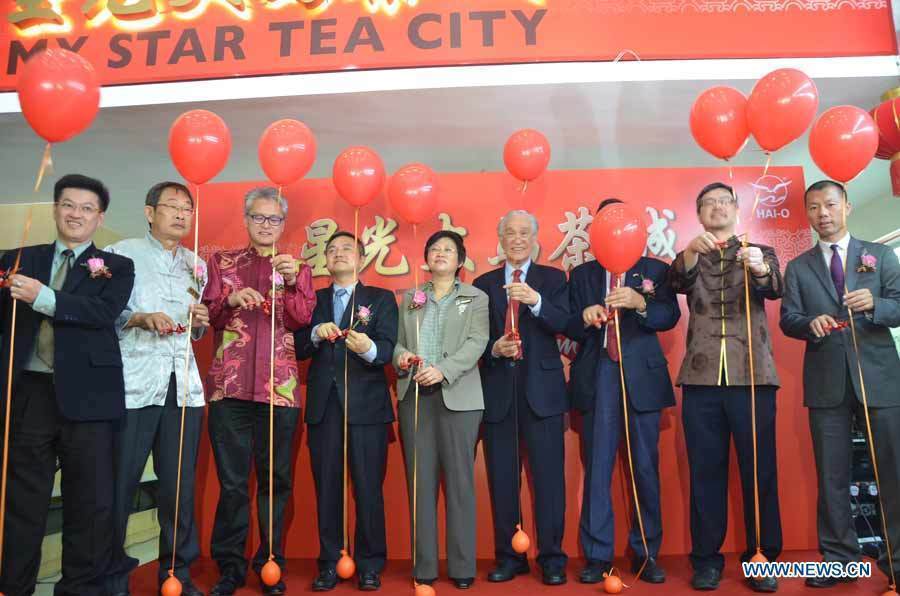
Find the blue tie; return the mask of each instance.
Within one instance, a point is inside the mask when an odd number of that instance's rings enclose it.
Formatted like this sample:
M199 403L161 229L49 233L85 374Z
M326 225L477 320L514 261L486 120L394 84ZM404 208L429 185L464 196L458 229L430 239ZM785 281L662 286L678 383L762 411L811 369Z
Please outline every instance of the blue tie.
M346 306L343 298L349 294L346 289L340 288L335 293L335 298L333 306L334 322L336 325L340 326Z

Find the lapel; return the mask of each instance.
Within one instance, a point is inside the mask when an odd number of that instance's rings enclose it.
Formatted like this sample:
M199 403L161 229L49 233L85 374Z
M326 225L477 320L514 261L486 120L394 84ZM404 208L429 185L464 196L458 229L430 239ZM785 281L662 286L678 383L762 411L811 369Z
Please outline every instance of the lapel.
M464 320L469 317L474 299L476 294L465 284L461 283L456 297L451 304L448 305L447 316L444 327L443 351L448 353L454 351L459 343L460 335L464 327Z
M818 242L815 246L806 253L806 257L810 267L825 289L834 302L840 304L831 276L830 272L826 267ZM849 257L849 249L848 252L848 263L850 262Z
M46 286L49 286L52 273L52 266L55 249L55 241L49 244L40 246L33 254L31 261L34 277L36 279ZM26 276L30 272L26 272Z
M68 274L63 285L62 291L69 293L73 293L76 288L90 275L86 264L88 259L96 256L97 250L92 242L82 253L80 257L76 259L71 270Z
M857 267L861 259L863 248L862 243L851 235L848 247L847 254L847 258L845 266L845 283L848 292L857 289L857 275L858 277Z
M503 288L505 284L505 266L492 272L493 277L489 286L489 298L491 306L495 312L495 320L500 321L501 332L505 324L508 302L506 292Z
M346 328L350 326L350 319L352 313L355 321L355 311L359 309L360 306L366 306L365 301L367 297L367 291L362 281L358 280L354 291L351 295L346 309L342 318L342 328Z
M406 328L407 346L412 352L417 353L419 348L416 336L416 330L417 320L420 329L423 320L425 307L414 309L408 308L412 303L413 296L417 288L413 288L406 292L407 298L402 301L400 305L401 312L400 315ZM424 289L424 285L417 289Z
M544 278L543 274L534 261L532 261L530 265L527 273L523 281L536 291L539 292L543 284ZM520 321L525 312L530 312L530 307L520 303L518 316L519 316Z

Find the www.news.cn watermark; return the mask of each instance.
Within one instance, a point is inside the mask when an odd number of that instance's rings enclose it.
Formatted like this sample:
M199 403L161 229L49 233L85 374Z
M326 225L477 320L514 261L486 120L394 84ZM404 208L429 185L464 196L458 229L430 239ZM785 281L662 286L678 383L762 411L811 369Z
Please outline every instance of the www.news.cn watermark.
M742 562L742 570L745 577L808 578L867 578L872 576L871 562L851 562L845 563L835 562Z

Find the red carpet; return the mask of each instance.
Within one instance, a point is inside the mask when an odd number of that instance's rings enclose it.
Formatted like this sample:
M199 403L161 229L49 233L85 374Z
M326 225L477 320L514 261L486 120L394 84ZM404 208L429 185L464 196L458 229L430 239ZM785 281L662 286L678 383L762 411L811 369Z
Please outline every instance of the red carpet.
M544 586L533 564L532 576L523 576L511 582L499 584L490 584L483 578L491 566L491 561L480 561L479 576L472 588L464 593L503 596L517 593L522 596L541 595L594 595L604 593L601 585L585 585L577 583L576 576L582 562L574 559L568 564L569 583L559 587ZM686 556L661 557L660 564L667 571L668 579L663 585L650 585L641 581L624 592L631 596L682 596L703 594L690 589L691 570ZM887 580L873 565L873 577L826 590L806 589L802 579L781 579L778 594L782 596L799 594L827 596L880 596L887 586ZM383 577L383 585L379 594L392 595L413 595L409 573L410 565L409 561L390 561ZM315 560L290 560L285 578L289 594L312 593L311 582L315 573ZM727 560L725 575L718 591L712 594L730 595L735 594L754 594L739 578L740 571L736 556L730 555ZM156 594L156 563L139 568L132 580L131 588L133 596L152 596ZM193 565L193 579L199 588L207 592L217 580L217 569L210 560L204 559ZM442 570L442 576L433 586L439 595L461 595ZM783 556L782 560L801 561L819 561L819 554L814 552L792 552ZM260 595L259 584L254 574L248 578L248 585L237 592L238 596ZM344 582L331 594L344 594L359 593L354 582ZM625 582L630 585L631 575L625 574Z

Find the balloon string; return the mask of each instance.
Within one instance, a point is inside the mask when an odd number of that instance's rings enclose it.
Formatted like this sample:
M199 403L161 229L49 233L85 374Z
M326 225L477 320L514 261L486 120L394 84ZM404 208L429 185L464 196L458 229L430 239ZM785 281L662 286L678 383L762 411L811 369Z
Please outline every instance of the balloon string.
M4 433L2 461L2 471L0 471L0 568L2 568L3 550L5 539L5 520L7 481L8 455L10 428L12 389L17 313L17 299L13 298L12 302L9 355L7 376L6 399L4 414ZM29 208L23 230L23 234L13 269L7 273L10 277L18 271L23 247L27 241L33 218L33 203Z
M767 158L762 176L765 177L767 174L771 164L772 158L772 154L767 152ZM755 196L753 207L753 211L751 213L751 220L754 213L755 213L759 203L760 197L760 189L757 189Z
M345 554L348 552L349 534L348 493L349 478L348 467L348 428L349 412L348 408L349 382L348 368L349 360L349 351L345 343L344 350L344 383L343 456L343 547ZM358 282L359 268L359 259L354 267L353 290L351 294L351 312L349 330L354 329L356 286ZM358 239L359 235L358 229L359 225L359 207L356 207L354 215L354 240ZM340 320L336 323L340 326Z
M760 505L759 500L758 463L758 449L756 403L755 363L754 358L752 325L751 321L750 298L749 259L743 259L744 292L745 302L745 316L748 340L750 386L751 394L751 424L753 451L754 503L756 550L757 554L761 553ZM742 248L748 248L748 235L744 234L742 240Z
M274 519L273 515L274 503L274 408L275 391L274 380L275 356L275 329L277 305L276 272L274 265L274 260L277 255L277 244L273 243L271 254L272 263L271 286L270 359L269 390L269 496L268 519L268 536L269 560L274 561ZM277 202L281 204L282 188L280 184L277 188Z
M190 367L192 351L193 309L189 308L186 337L184 382L185 388L181 412L178 454L178 461L176 473L176 487L173 532L172 560L169 575L174 576L176 560L178 525L180 502L180 494L182 475L184 435L187 403L190 395ZM199 240L200 202L200 186L195 184L195 193L194 197L195 205L193 260L192 277L197 278L197 271ZM195 303L192 299L191 307Z
M523 195L526 193L528 186L528 181L524 179L523 184L521 191L522 196Z
M877 461L874 437L871 425L867 394L863 373L853 312L851 307L847 306L849 321L854 349L856 356L857 370L859 379L870 452L877 491L879 496L879 506L884 536L891 582L890 589L896 590L897 585L893 560L893 556L888 527L883 504L884 500L880 482L880 478ZM842 258L841 262L844 272L845 285L844 286L845 294L849 292L846 282L846 264ZM847 200L842 202L842 215L846 223L846 208Z
M417 584L415 576L416 571L417 553L417 458L418 436L419 383L413 379L415 385L414 390L414 425L413 448L413 510L412 514L413 526L413 548L412 557L414 581L414 585ZM420 329L419 314L413 310L416 326L415 325L416 337L416 352L419 352ZM418 289L418 268L414 267L414 287L413 299ZM417 244L417 225L413 223L413 230L414 244Z
M45 174L49 172L52 173L53 166L51 152L51 143L47 143L44 150L36 180L34 188L34 193L38 192Z
M616 328L616 341L619 358L620 388L621 389L627 454L628 458L629 471L631 476L633 496L637 521L645 554L643 562L636 575L636 580L640 578L650 558L646 535L643 524L640 504L634 471L632 451L630 436L627 394L624 369L624 356L621 345L621 330L619 314L619 309L614 309L614 321ZM617 287L621 285L624 280L618 280Z

